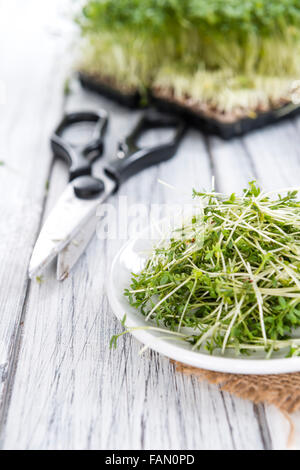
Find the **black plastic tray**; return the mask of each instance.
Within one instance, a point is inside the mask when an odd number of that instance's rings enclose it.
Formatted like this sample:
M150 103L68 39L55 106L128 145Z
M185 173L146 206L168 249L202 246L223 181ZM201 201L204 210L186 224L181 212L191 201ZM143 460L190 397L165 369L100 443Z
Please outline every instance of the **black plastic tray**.
M95 92L115 101L124 106L134 109L141 107L141 97L140 93L136 91L137 92L127 94L123 93L116 89L107 85L96 79L79 71L78 76L79 80L82 86L87 89Z
M205 133L217 135L226 140L242 135L265 126L279 122L285 119L293 117L300 113L300 106L296 107L287 104L279 108L258 114L253 118L248 117L239 119L233 122L225 122L209 117L202 113L198 113L193 111L188 108L171 101L157 97L152 96L151 103L157 108L162 111L167 111L170 113L175 113L181 115L189 124Z
M202 132L219 136L226 140L243 135L254 130L273 124L300 114L300 106L285 105L279 108L258 114L253 118L248 117L239 119L233 122L224 122L207 116L203 113L197 113L186 107L175 102L149 94L148 99L148 104L155 107L161 111L174 114L179 115L189 124ZM131 94L125 94L120 91L98 81L83 73L79 73L79 79L83 87L92 91L96 92L113 100L124 106L134 109L144 107L141 96L139 92L135 92Z

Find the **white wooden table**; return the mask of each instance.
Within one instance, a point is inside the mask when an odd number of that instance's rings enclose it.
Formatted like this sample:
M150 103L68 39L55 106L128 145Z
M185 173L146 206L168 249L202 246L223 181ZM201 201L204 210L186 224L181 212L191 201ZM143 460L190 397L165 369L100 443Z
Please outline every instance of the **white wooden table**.
M289 425L279 411L272 407L250 403L221 392L218 388L177 373L167 359L149 350L142 356L138 355L140 345L128 335L121 340L116 350L109 350L109 338L121 329L108 304L105 289L105 281L113 256L124 241L100 241L95 238L67 280L62 283L56 282L54 268L48 270L42 283L30 282L27 277L28 262L41 224L66 184L68 171L60 161L53 163L49 145L49 136L64 110L107 108L111 116L105 159L113 154L117 140L131 127L138 115L104 99L83 91L75 85L67 98L63 94L63 85L70 60L70 35L68 31L62 34L61 2L17 1L0 1L0 162L0 228L0 416L1 448L6 449L278 449L286 447ZM190 130L174 160L144 172L124 185L119 194L128 196L129 202L158 203L174 202L179 195L156 182L159 177L181 189L208 188L214 174L217 189L225 192L240 191L250 179L256 178L265 190L299 184L300 168L300 123L298 119L228 142ZM294 414L294 423L300 428L300 414ZM295 445L299 447L300 437L296 434Z

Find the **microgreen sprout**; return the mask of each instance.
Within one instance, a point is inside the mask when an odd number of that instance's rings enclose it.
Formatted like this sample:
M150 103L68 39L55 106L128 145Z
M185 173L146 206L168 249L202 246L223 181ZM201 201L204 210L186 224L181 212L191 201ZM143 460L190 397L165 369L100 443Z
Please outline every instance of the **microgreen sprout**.
M271 199L271 193L263 193L255 182L250 182L242 196L221 194L216 192L193 192L194 197L203 207L200 217L193 217L190 223L180 229L181 236L173 231L169 238L156 246L141 273L133 274L130 287L124 291L131 306L136 307L150 324L144 328L161 328L172 333L177 333L179 338L190 343L195 351L204 348L211 353L217 351L223 354L230 349L239 354L249 354L255 351L265 351L268 358L273 356L276 351L282 350L289 356L300 355L300 337L295 335L300 323L300 203L297 199L298 192L294 188L283 195ZM191 239L191 225L194 234Z
M290 101L290 87L293 81L298 79L300 72L300 11L299 0L225 0L121 0L86 0L76 20L81 29L82 43L79 69L125 92L136 90L142 91L148 88L158 97L173 98L204 112L234 113L236 117L247 116L254 118L257 112L279 107Z
M43 277L41 276L36 276L36 281L38 284L42 284L44 281Z

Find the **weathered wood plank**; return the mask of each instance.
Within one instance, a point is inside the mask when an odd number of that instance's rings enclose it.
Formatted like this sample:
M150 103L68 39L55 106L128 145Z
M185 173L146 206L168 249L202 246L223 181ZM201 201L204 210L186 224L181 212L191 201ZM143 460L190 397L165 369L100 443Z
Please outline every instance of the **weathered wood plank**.
M46 272L42 284L32 282L23 309L26 287L26 268L39 223L51 159L48 147L49 134L60 115L62 78L64 65L56 60L65 56L61 40L40 32L41 20L29 33L30 42L14 45L16 52L23 54L24 59L9 77L10 114L8 120L0 124L0 137L9 134L10 140L6 139L10 160L0 171L0 196L17 187L17 193L0 206L1 214L16 231L3 230L0 274L7 296L1 293L0 305L4 320L0 318L1 362L3 357L4 400L2 404L3 448L24 449L141 449L243 449L284 448L288 429L286 422L276 410L254 406L250 403L219 392L217 388L176 373L168 360L153 352L147 350L141 358L138 354L140 345L130 336L121 339L117 351L109 351L109 337L122 329L110 310L105 293L105 280L114 255L125 240L93 240L71 275L63 284L56 283L54 266ZM172 203L182 201L192 188L210 188L212 173L216 176L217 187L224 191L240 191L249 179L255 177L268 188L296 181L299 164L296 124L288 124L280 129L271 129L228 143L215 139L204 139L193 130L189 133L175 158L157 168L149 169L127 183L111 201L117 209L121 197L128 197L128 204ZM75 87L65 107L70 110L103 106L109 109L112 117L104 160L114 155L117 140L125 134L139 116ZM55 203L67 180L67 173L61 162L56 162L52 171L45 215ZM40 19L56 13L56 6L44 10L36 1L31 3ZM19 66L26 71L23 88L18 87ZM24 108L24 119L14 122L21 102ZM175 191L157 183L159 178L175 186ZM284 165L280 151L287 153ZM19 169L20 157L27 162ZM26 15L30 11L26 1ZM40 156L44 162L38 166ZM15 326L24 322L20 329Z
M61 51L57 44L57 39L44 30L45 26L56 14L56 1L44 7L39 1L22 2L1 2L0 28L2 100L0 104L1 116L0 125L1 159L3 163L0 168L0 216L1 220L0 237L0 275L1 283L0 306L1 313L0 322L0 423L3 424L10 380L12 376L14 359L17 353L16 344L21 330L22 312L28 284L27 277L27 266L40 221L45 195L45 186L51 163L48 140L48 135L61 112L62 102L61 94L63 67L56 68L61 56ZM38 21L29 20L38 18Z
M266 190L271 190L294 186L300 186L299 182L300 170L299 131L296 125L298 120L293 120L269 127L262 133L256 132L248 136L243 139L246 151L251 157L252 164L258 179L262 186Z
M208 149L211 159L211 164L215 176L216 190L229 194L233 192L240 194L247 185L250 180L257 179L257 175L252 161L245 149L242 139L234 139L228 142L215 137L208 138ZM257 432L260 437L263 448L268 449L272 448L272 442L270 436L270 432L266 422L264 406L260 404L258 407L250 402L243 401L243 406L246 408L249 422L254 423L258 426ZM235 406L235 402L229 394L224 393L224 401L233 407L229 415L230 419L241 412ZM247 434L249 428L244 426L239 432L239 437L245 435L245 429ZM235 423L233 429L238 433L239 426Z
M209 139L209 147L218 190L228 193L235 191L239 193L247 186L248 181L256 179L264 190L270 190L293 186L299 186L300 166L299 150L297 145L299 129L299 119L269 127L261 131L255 132L246 136L242 139L236 139L230 142L225 142L216 138ZM253 408L255 416L258 420L264 442L267 449L271 446L275 449L282 449L286 447L288 439L289 427L287 420L276 408L261 405ZM297 427L299 419L299 413L294 419Z
M299 130L299 119L268 127L263 133L257 132L244 138L243 140L246 151L250 157L258 179L264 189L269 190L291 187L291 186L300 187L299 181L300 173ZM290 428L287 419L275 407L265 406L265 415L274 449L285 449L287 445ZM296 431L293 446L300 449L300 414L298 413L293 415Z
M241 400L234 400L220 393L216 387L198 383L192 378L176 373L168 360L150 351L146 352L143 357L138 356L139 344L130 337L123 338L116 351L110 351L108 345L111 335L120 330L120 324L114 319L105 295L105 278L114 255L123 240L101 241L94 239L70 277L62 284L56 284L53 271L48 273L42 285L33 284L28 297L25 326L6 429L5 447L32 448L155 448L160 449L227 448L263 448L258 424L251 414L249 404ZM129 203L178 202L191 187L210 187L211 181L210 165L204 142L198 133L190 132L175 158L159 167L147 170L121 188L120 197L128 197ZM93 108L102 104L111 111L112 116L105 159L112 155L116 140L130 128L136 116L106 101L76 90L69 101L68 109L76 109L83 106ZM61 187L57 177L62 168L55 166L47 207L52 205ZM157 184L157 177L174 185L176 190ZM113 197L113 203L117 206L119 197Z

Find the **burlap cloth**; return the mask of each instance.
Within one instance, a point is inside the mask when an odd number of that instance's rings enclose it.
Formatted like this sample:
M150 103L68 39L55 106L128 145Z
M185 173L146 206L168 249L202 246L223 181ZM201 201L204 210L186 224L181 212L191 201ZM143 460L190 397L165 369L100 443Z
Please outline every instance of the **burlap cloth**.
M224 373L195 368L175 361L176 370L185 374L194 376L200 380L205 380L211 384L215 384L219 386L221 390L231 393L238 397L249 400L255 403L265 403L275 405L284 415L288 419L290 426L290 433L287 441L288 446L292 444L294 437L294 428L293 421L290 414L300 409L300 373L293 373L273 375L251 375Z

